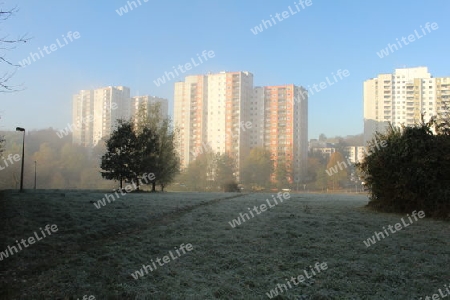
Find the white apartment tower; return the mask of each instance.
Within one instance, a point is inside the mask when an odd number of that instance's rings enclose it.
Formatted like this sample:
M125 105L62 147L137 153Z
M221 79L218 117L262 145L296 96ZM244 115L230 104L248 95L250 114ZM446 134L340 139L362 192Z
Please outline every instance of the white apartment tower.
M176 82L174 92L174 121L175 127L179 129L179 134L178 149L180 156L180 163L182 168L187 167L191 161L208 147L206 138L207 112L207 77L202 75L190 76L186 77L184 82Z
M130 88L122 86L110 86L92 90L82 90L77 94L73 96L73 128L73 143L88 147L92 147L98 144L101 139L109 136L118 126L117 119L129 120L133 118L136 122L136 117L140 108L143 108L147 113L151 105L159 103L161 108L160 114L163 119L168 118L168 103L167 99L151 96L137 96L130 98Z
M84 146L92 146L93 126L93 120L94 116L93 114L94 94L94 90L81 90L79 93L73 96L72 118L74 127L72 135L73 143Z
M180 129L179 151L181 158L181 167L185 167L207 148L216 153L227 153L237 161L237 169L249 151L249 131L245 130L245 122L249 120L249 104L253 96L253 75L248 72L222 72L214 74L187 76L184 81L175 83L174 114L175 126Z
M426 122L432 116L444 111L443 103L450 101L450 77L433 78L428 71L427 67L417 67L415 68L409 68L395 69L394 74L381 74L377 77L364 82L364 142L370 141L376 131L384 131L387 124L390 122L397 127L402 125L411 126L420 121L421 115L423 112Z
M74 126L73 137L73 142L77 144L89 147L95 146L104 137L109 136L114 129L117 128L117 119L124 119L128 120L130 117L130 89L126 87L120 86L115 87L111 86L92 90L83 90L73 96L73 122Z

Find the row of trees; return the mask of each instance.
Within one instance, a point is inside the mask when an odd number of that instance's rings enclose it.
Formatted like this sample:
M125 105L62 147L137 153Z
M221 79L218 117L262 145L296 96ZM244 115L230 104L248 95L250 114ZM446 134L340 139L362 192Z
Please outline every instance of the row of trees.
M235 190L237 186L237 162L227 154L222 154L214 153L209 149L205 149L180 175L177 180L184 189L194 191L223 190L221 191ZM258 190L269 189L275 187L281 188L289 186L288 179L289 173L284 162L280 160L275 168L270 152L262 148L253 148L242 163L239 181L247 190ZM271 177L273 173L275 182L272 182Z
M116 186L111 181L103 178L110 178L115 179L113 175L107 175L102 178L101 170L102 156L106 168L107 164L112 168L120 168L127 165L134 166L132 175L129 169L121 169L127 175L122 178L126 181L136 179L141 173L135 170L138 166L144 173L155 173L157 181L151 182L153 191L158 183L163 190L166 184L172 180L178 170L179 163L174 153L175 146L173 142L174 134L170 129L170 121L159 118L141 118L140 128L131 128L130 122L121 127L122 135L115 132L108 142L109 149L117 149L117 152L107 150L104 140L92 149L72 144L72 134L59 138L55 129L48 129L26 132L25 145L24 188L31 190L34 186L34 174L36 169L37 189L110 189ZM22 149L22 133L13 132L0 132L2 142L0 149L0 189L18 189L20 180L21 162L8 163L7 167L3 159L11 155L21 155ZM136 156L121 156L125 159L123 166L114 160L114 155L122 153L131 145L138 146L137 142L144 144L144 137L149 138L151 142L147 144L147 149L142 150L140 154L150 153L145 163L138 160ZM138 131L142 133L138 140L135 135ZM113 159L108 161L107 157ZM102 171L108 173L106 169Z
M166 185L173 181L174 177L179 171L180 161L175 149L175 136L176 132L171 128L171 122L169 118L162 119L159 104L147 106L140 106L137 118L137 123L133 120L127 121L123 120L119 120L118 128L114 131L106 142L106 153L102 156L100 166L102 170L101 175L106 179L119 181L121 190L123 187L123 182L135 182L138 187L143 183L148 183L152 186L151 190L155 192L157 183L163 192ZM145 175L150 173L154 174L154 179L149 180L143 180Z
M359 186L361 181L359 179L360 173L354 164L349 164L347 159L349 155L348 151L346 149L347 146L356 145L362 145L362 135L345 138L336 138L333 144L337 151L328 156L318 152L314 152L310 151L308 154L308 170L306 184L313 190L334 190L354 187L355 185ZM322 136L323 141L327 141L323 134ZM338 172L330 172L331 168ZM341 167L337 167L339 163Z
M127 145L137 146L139 132L144 132L143 128L134 128L133 124L125 121L123 130L124 139L119 132L114 133L109 142L109 153L103 141L93 148L89 149L72 144L70 135L59 139L55 130L50 129L35 131L27 131L25 149L25 188L32 188L34 179L34 161L37 161L37 188L60 189L109 189L115 186L108 180L102 179L100 166L102 156L105 157L105 169L109 163L109 168L121 167L112 157L126 150ZM136 163L140 160L127 161L133 156L123 155L124 166L136 164L133 173L127 168L123 168L123 181L135 180L145 173L155 173L156 181L152 182L152 189L161 184L163 189L173 177L178 167L177 160L169 159L176 157L174 153L174 144L169 142L175 139L168 126L164 125L159 128L161 134L156 134L152 137L154 130L145 129L146 134L141 136L141 143L144 136L155 139L159 135L166 139L152 144L145 151L149 151L148 163ZM205 150L175 181L179 184L183 184L181 190L223 190L227 183L236 183L236 162L228 156L215 154ZM242 163L240 181L247 189L259 190L263 189L292 187L287 182L288 171L282 161L277 163L277 168L271 159L270 152L261 148L254 148ZM309 157L309 170L311 179L307 184L310 189L332 188L334 179L336 187L347 178L347 169L330 177L325 172L327 165L339 160L339 156L333 157L329 160L317 153ZM0 172L0 188L17 188L20 177L20 164L17 163ZM22 134L15 132L7 132L3 156L21 154ZM107 178L120 180L119 176L115 177L111 174ZM153 121L153 125L164 120ZM113 160L106 163L106 157ZM138 166L142 171L135 171ZM274 177L272 183L271 173ZM156 154L158 147L160 152Z
M232 184L236 185L238 171L237 166L237 162L227 154L223 154L213 153L211 149L206 148L202 153L198 155L180 175L176 180L181 185L184 190L198 191L215 190L224 190ZM285 161L281 159L276 162L272 160L270 151L258 147L252 149L249 154L242 162L239 177L239 183L243 185L248 190L261 190L275 188L286 188L290 187L289 178L293 178L294 175L290 173Z
M218 154L211 151L207 150L197 156L195 160L191 162L187 168L178 176L177 181L180 184L180 188L184 190L197 191L237 191L236 170L236 165L234 160L228 154Z
M199 191L224 189L224 185L230 182L235 182L237 173L236 162L227 155L214 154L211 150L206 147L203 152L177 177L176 182L181 185L183 190ZM240 172L239 181L247 190L265 190L275 188L294 188L298 186L296 182L289 182L289 178L295 178L295 174L292 174L283 159L276 161L272 160L270 151L259 147L252 149L247 157L243 160ZM300 184L307 184L310 190L316 190L337 189L349 187L353 187L358 178L359 173L353 164L346 168L340 169L333 176L329 176L326 171L331 167L335 167L338 162L344 162L347 155L345 148L348 144L343 138L339 138L336 143L337 151L329 157L318 152L310 152L308 156L308 172L306 177L300 179ZM360 135L355 139L354 143L359 143ZM321 135L322 140L327 138L323 135Z

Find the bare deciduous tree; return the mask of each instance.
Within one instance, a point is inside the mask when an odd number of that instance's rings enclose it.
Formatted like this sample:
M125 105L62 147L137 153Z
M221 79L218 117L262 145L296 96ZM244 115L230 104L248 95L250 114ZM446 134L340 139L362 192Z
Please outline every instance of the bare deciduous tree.
M10 51L16 48L18 44L26 43L29 39L26 35L20 36L16 38L10 38L9 35L0 36L0 64L7 65L11 69L15 70L3 71L0 74L0 92L11 92L19 90L21 86L14 86L9 83L19 65L12 62L6 58L6 52ZM17 7L10 8L5 10L1 7L4 3L0 3L0 24L5 21L19 11Z

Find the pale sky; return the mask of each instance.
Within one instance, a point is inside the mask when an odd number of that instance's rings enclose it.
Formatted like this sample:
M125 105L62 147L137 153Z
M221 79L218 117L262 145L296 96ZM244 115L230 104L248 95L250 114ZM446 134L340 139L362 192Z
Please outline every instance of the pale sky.
M348 69L349 76L311 95L309 102L309 138L317 138L321 132L329 136L363 133L363 81L383 73L392 73L395 68L426 66L434 77L450 76L449 18L450 2L444 0L426 1L357 1L351 0L329 1L311 1L309 6L288 0L267 1L241 0L218 1L214 0L173 1L135 0L136 7L120 16L117 10L126 5L128 1L47 0L43 1L11 0L2 6L3 10L17 4L20 10L13 18L0 24L0 35L14 37L27 33L34 38L29 42L3 54L14 63L27 59L31 52L38 53L40 49L44 55L26 67L17 69L11 83L22 84L26 89L20 92L0 94L0 130L14 130L17 125L29 130L53 127L60 129L71 123L72 97L77 91L111 85L125 85L131 89L132 96L148 94L169 99L169 110L172 114L174 82L182 80L184 76L224 71L248 71L254 74L254 86L292 84L306 87L326 81L327 75L334 83L333 74ZM215 56L165 84L158 87L152 82L175 66L189 62L204 50L214 51ZM421 33L427 22L437 24L438 28L381 59L376 53L416 31ZM276 23L256 35L250 30L273 17ZM15 71L2 64L2 71ZM72 42L68 37L70 31L72 36Z

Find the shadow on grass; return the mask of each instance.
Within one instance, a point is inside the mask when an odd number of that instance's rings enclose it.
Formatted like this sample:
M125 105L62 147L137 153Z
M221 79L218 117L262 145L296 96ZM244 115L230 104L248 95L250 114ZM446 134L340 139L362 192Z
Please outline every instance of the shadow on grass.
M1 229L0 234L0 245L6 245L6 233L5 231L8 227L7 221L8 217L8 210L7 203L5 195L5 192L0 190L0 227ZM8 261L2 262L1 261L2 267L0 270L0 299L10 299L15 295L14 290L11 286L6 283L5 275L8 273L4 270L7 270Z

